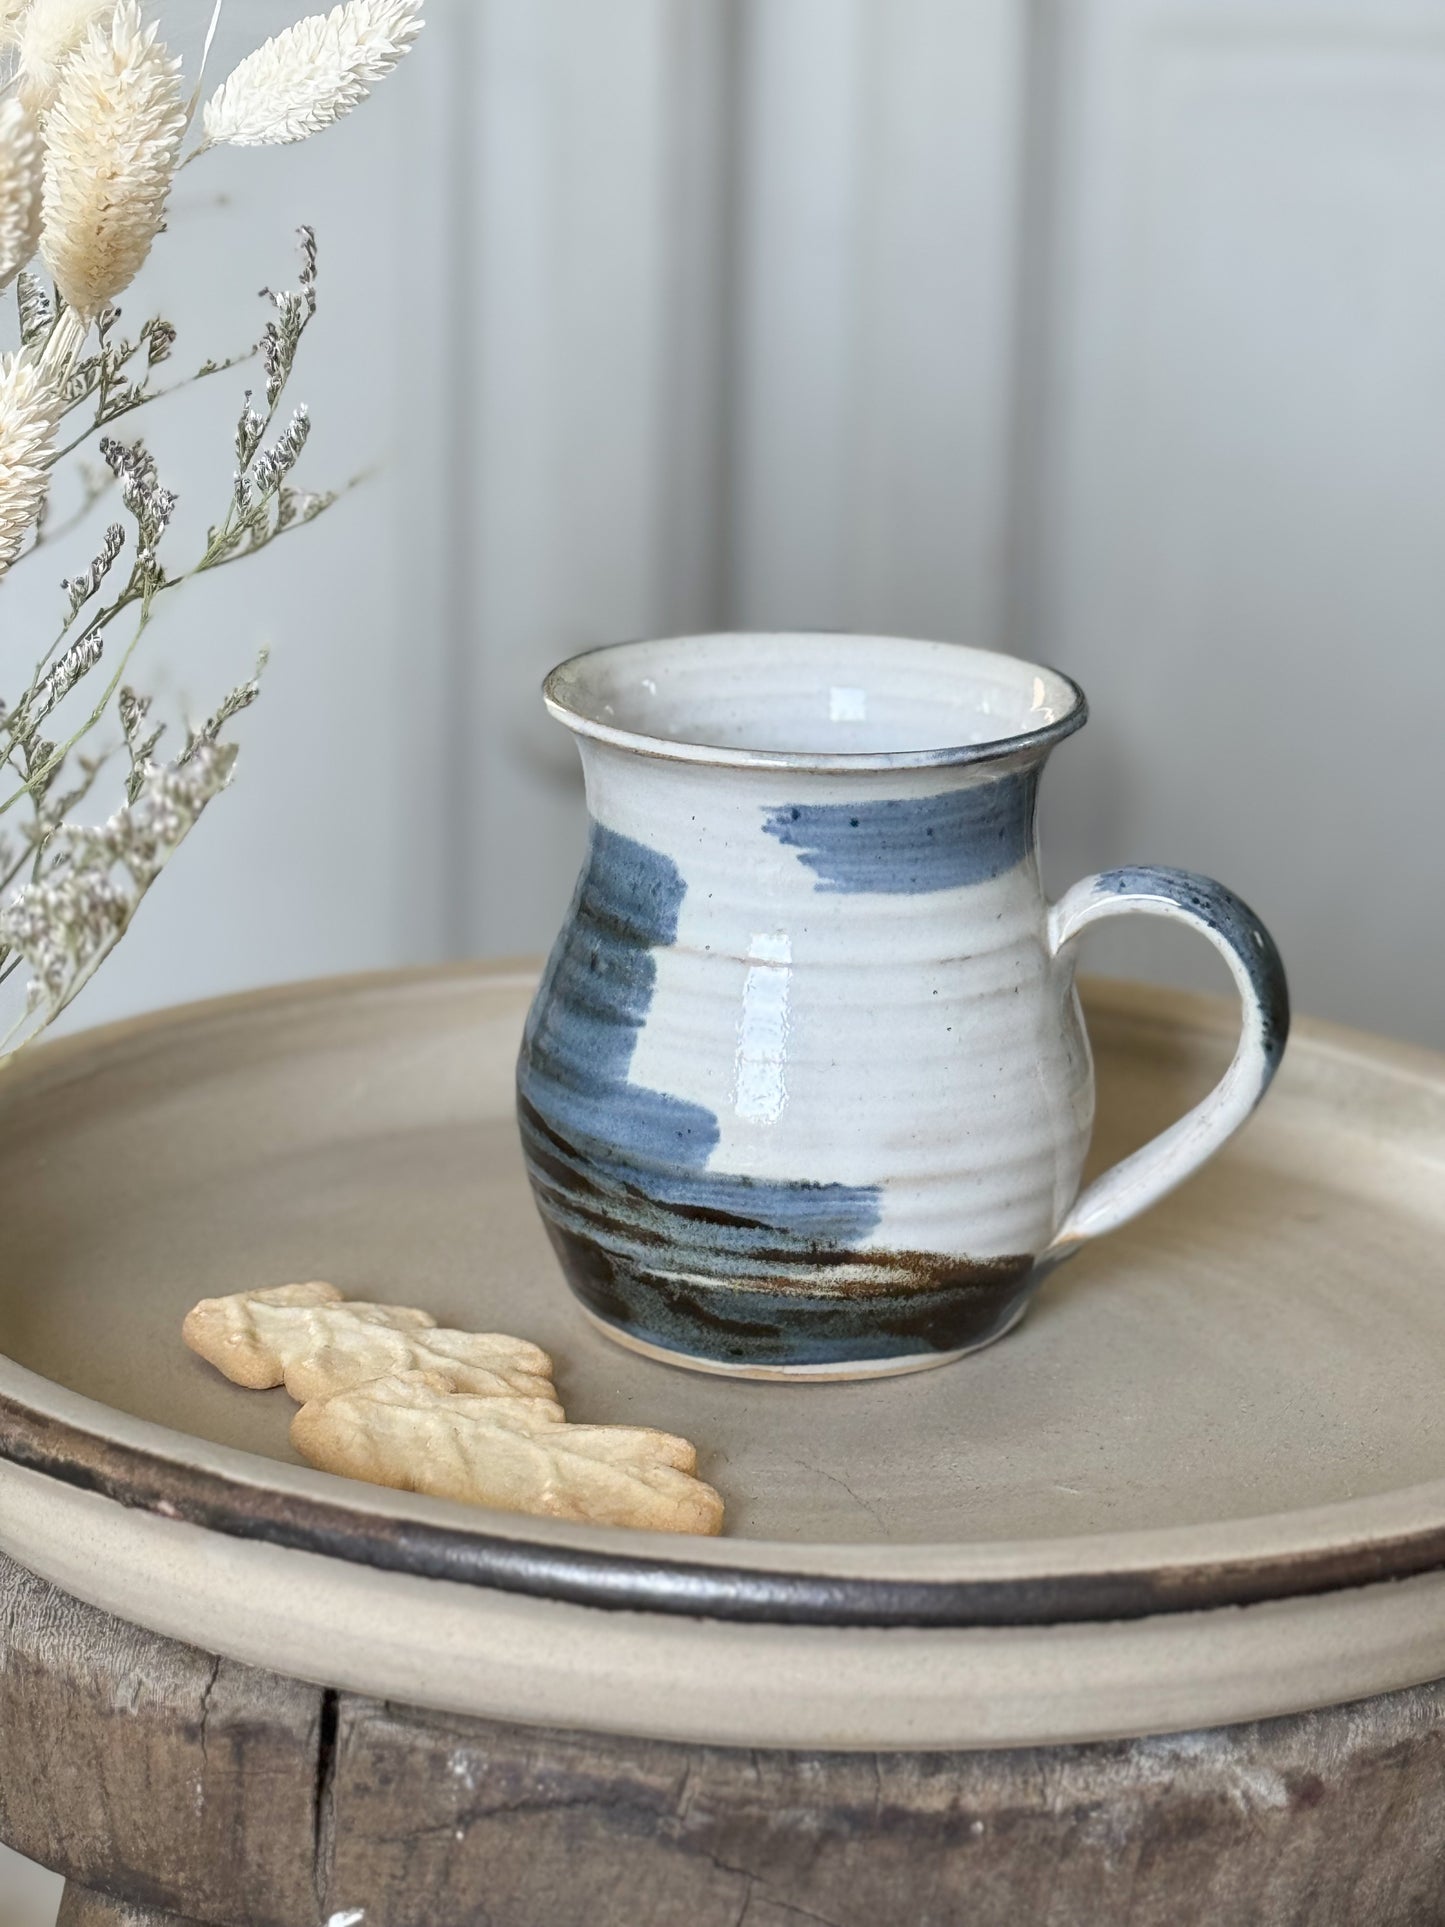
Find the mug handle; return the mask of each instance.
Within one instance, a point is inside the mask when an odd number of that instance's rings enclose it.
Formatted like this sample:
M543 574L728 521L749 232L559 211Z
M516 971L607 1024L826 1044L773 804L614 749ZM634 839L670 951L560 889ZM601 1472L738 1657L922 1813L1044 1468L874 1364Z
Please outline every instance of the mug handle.
M1238 988L1243 1008L1243 1033L1231 1064L1211 1093L1178 1121L1095 1180L1079 1195L1040 1261L1053 1266L1068 1256L1085 1240L1114 1230L1151 1206L1206 1162L1247 1119L1271 1083L1284 1051L1290 1020L1287 982L1279 952L1271 936L1245 903L1220 883L1183 870L1131 866L1102 873L1076 883L1049 911L1048 938L1051 954L1058 959L1087 927L1110 917L1138 913L1161 916L1184 924L1205 936L1225 958Z

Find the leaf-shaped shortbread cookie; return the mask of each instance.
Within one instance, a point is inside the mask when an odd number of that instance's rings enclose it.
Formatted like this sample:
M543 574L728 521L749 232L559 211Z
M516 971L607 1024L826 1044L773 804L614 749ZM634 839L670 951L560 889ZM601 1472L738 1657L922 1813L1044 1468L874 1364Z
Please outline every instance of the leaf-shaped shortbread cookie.
M559 1519L703 1534L720 1533L724 1504L715 1490L695 1477L696 1450L683 1438L639 1427L567 1424L537 1400L470 1396L452 1391L444 1375L407 1371L304 1404L291 1424L292 1443L313 1466L348 1477L429 1495Z
M182 1330L186 1344L235 1383L257 1390L282 1385L298 1401L324 1397L390 1373L421 1370L440 1375L449 1389L472 1394L537 1401L559 1418L549 1355L529 1342L501 1334L439 1329L429 1314L413 1308L345 1301L335 1286L314 1282L251 1291L202 1301L188 1314Z

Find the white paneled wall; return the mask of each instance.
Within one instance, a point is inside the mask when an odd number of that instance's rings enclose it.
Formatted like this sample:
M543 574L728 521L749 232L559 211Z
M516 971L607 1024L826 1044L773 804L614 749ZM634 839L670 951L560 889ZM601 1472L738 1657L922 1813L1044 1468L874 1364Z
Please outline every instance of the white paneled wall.
M739 219L729 619L742 626L834 626L962 636L988 647L1001 636L1019 220L1019 121L1027 11L1014 0L890 0L754 0L745 8L737 151Z
M555 926L583 837L572 749L543 718L536 689L551 662L590 643L706 622L717 587L725 293L719 247L725 227L722 156L728 29L722 7L672 1L490 0L460 23L456 85L468 93L465 163L473 187L459 244L464 377L454 464L464 515L456 530L461 696L453 722L461 826L453 939L464 947L535 948Z
M869 626L997 640L1001 634L1010 443L1024 12L1009 0L962 8L937 0L657 0L489 1L466 16L461 73L481 78L468 168L475 184L462 309L475 317L464 454L465 697L456 710L464 798L460 943L508 951L545 946L561 914L583 833L572 746L542 714L536 686L549 663L593 641L714 626Z
M1069 756L1075 808L1055 813L1055 850L1072 867L1153 856L1218 873L1252 898L1277 930L1301 1007L1444 1045L1445 793L1445 235L1445 8L1438 1L1070 0L1059 12L1066 86L1056 136L1048 272L1036 291L1050 319L1036 376L1048 402L1036 415L1038 494L1025 550L1038 621L1027 645L1075 670L1092 693L1096 722ZM1162 964L1141 927L1110 960Z
M302 151L226 157L186 178L162 261L192 247L207 264L198 335L207 347L245 327L251 289L280 272L295 219L314 217L323 237L323 333L299 384L317 416L313 476L380 459L380 477L299 542L172 616L159 652L203 696L265 636L277 645L266 698L246 724L243 771L79 1013L85 1016L307 971L545 944L566 900L583 827L571 744L543 717L535 687L548 663L589 642L708 626L842 626L955 636L1038 654L1080 674L1095 701L1091 730L1063 751L1045 797L1051 878L1136 858L1191 864L1236 883L1279 930L1303 1008L1441 1042L1445 897L1435 839L1445 799L1437 730L1445 699L1445 0L614 0L432 0L423 44L365 113ZM1114 966L1212 980L1206 960L1140 926L1096 953ZM225 59L291 10L255 0L228 15Z

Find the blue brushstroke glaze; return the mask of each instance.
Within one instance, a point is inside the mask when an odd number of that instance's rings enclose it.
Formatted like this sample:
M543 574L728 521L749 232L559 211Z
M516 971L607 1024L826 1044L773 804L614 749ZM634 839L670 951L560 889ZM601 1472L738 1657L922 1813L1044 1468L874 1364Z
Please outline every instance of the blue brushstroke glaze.
M991 881L1023 861L1033 851L1038 769L1032 768L962 785L937 795L842 804L782 806L765 817L765 832L799 853L825 891L914 895Z
M1290 1028L1290 1006L1286 972L1276 944L1261 921L1243 900L1215 880L1188 871L1148 866L1129 866L1105 872L1096 879L1096 889L1109 894L1155 896L1185 908L1225 941L1243 963L1263 1015L1263 1042L1269 1082L1282 1059Z
M629 1083L628 1069L653 996L656 976L655 949L674 942L685 885L676 865L641 844L594 824L589 855L564 932L553 954L523 1049L530 1097L534 1105L543 1097L548 1120L578 1145L586 1144L639 1161L701 1170L719 1138L717 1119L706 1109Z
M705 1170L720 1135L717 1119L708 1109L632 1083L629 1068L656 989L656 951L674 942L686 882L670 858L594 822L589 853L567 922L550 961L524 1037L518 1070L519 1108L531 1175L550 1217L565 1230L601 1244L613 1259L655 1271L694 1270L745 1276L763 1262L774 1272L816 1257L819 1249L854 1247L878 1221L880 1193L872 1187L764 1180Z

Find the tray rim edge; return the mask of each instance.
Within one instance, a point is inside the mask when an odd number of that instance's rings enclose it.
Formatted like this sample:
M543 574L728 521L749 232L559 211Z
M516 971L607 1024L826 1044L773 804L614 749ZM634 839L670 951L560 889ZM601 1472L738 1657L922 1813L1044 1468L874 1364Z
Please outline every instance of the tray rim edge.
M554 1527L550 1538L537 1521L477 1526L469 1509L407 1495L413 1517L389 1511L370 1487L367 1507L341 1496L353 1483L205 1440L112 1410L0 1356L0 1458L121 1504L231 1536L338 1558L368 1567L604 1608L774 1624L940 1628L1108 1622L1316 1595L1445 1569L1445 1479L1371 1498L1413 1498L1427 1517L1422 1526L1329 1544L1288 1545L1252 1556L1147 1565L1148 1548L1199 1528L1147 1528L1115 1536L1141 1555L1059 1574L889 1577L853 1572L799 1572L758 1562L769 1541L719 1540L715 1560L659 1551L653 1534ZM536 979L536 960L517 958L346 974L273 986L166 1008L67 1035L39 1046L0 1085L6 1101L151 1037L264 1009L411 990L476 987L519 991ZM1084 980L1093 1014L1128 1026L1221 1034L1234 1024L1232 999L1097 976ZM1445 1055L1319 1020L1303 1019L1295 1037L1331 1057L1359 1060L1445 1093ZM1233 1528L1339 1517L1371 1503L1366 1500L1227 1523ZM1055 1553L1098 1543L1104 1535L1045 1541ZM90 1415L119 1419L132 1439L107 1436ZM809 1546L817 1558L858 1547ZM214 1465L188 1463L198 1445Z

